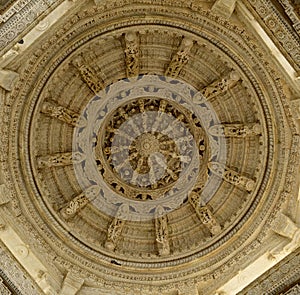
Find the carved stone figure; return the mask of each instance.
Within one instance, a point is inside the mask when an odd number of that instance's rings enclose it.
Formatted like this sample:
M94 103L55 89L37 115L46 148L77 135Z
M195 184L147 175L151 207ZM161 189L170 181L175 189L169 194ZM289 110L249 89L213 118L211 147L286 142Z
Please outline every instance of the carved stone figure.
M193 40L192 40L188 38L183 38L179 48L177 52L172 58L172 59L165 73L165 75L167 75L173 77L177 77L184 66L188 61L189 60L189 56L188 55L191 50L193 46Z
M235 71L231 71L228 76L225 77L220 80L215 81L201 90L201 94L208 100L211 99L216 96L223 93L235 85L240 78L240 75Z
M209 133L214 136L236 137L242 137L255 136L261 134L261 127L259 123L255 123L257 124L251 124L247 125L241 124L225 124L215 125L209 128Z
M41 112L51 117L56 118L59 120L71 125L76 126L79 124L79 119L80 115L62 106L55 105L52 103L48 102L44 102L42 106Z
M215 162L210 162L209 165L209 169L224 180L232 184L242 188L245 189L250 192L254 189L255 183L255 181L246 177L241 175L235 171L219 163Z
M162 256L169 255L170 253L170 249L168 237L168 223L167 216L165 215L160 216L160 209L158 207L157 212L158 216L155 220L156 236L156 240L158 248L159 255Z
M111 251L115 250L118 241L120 237L125 223L129 213L129 208L127 204L122 204L118 210L116 215L109 227L107 233L107 239L105 243L105 248L106 248Z
M51 155L43 156L37 158L39 159L37 159L39 167L54 167L65 166L79 163L84 160L83 155L78 152L77 153L67 152L65 153L59 153Z
M139 73L139 58L140 54L139 45L139 38L137 34L132 32L130 32L125 34L125 55L126 69L127 77L137 76Z
M221 229L221 227L212 213L208 206L206 206L201 197L200 193L197 193L193 191L189 194L188 200L189 199L190 204L194 207L196 213L200 220L210 231L213 235L220 233Z
M94 72L94 70L90 67L88 65L84 64L83 58L79 57L78 57L73 61L73 65L79 70L82 80L86 83L93 93L97 94L98 92L104 88L104 85L103 80L98 78Z

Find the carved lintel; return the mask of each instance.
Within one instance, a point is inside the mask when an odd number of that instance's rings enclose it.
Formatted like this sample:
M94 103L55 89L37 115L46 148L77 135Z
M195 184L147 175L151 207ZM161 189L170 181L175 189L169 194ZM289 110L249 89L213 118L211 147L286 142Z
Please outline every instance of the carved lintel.
M212 9L213 12L222 16L228 19L230 18L235 8L237 0L216 0L216 1L213 6Z
M188 62L189 58L189 51L190 53L192 46L193 48L193 40L192 40L188 38L183 38L178 50L176 54L173 56L171 61L165 73L165 75L176 78L180 73L185 64Z
M64 206L60 211L61 214L63 218L67 220L73 217L91 201L98 196L100 190L99 186L94 185L90 187L85 191L79 195L75 197Z
M0 69L0 87L8 91L11 91L13 88L19 76L19 74L15 72L10 70Z
M83 161L84 157L81 153L77 152L67 152L65 153L58 153L50 155L38 157L37 159L38 165L40 168L49 167L57 167L70 165L79 163Z
M166 215L161 215L162 210L158 207L156 211L157 215L155 219L156 239L159 255L162 256L169 255L170 253L170 249L168 237L168 220Z
M59 294L62 295L75 295L81 288L84 282L84 279L81 277L72 272L68 272L63 282L63 284L61 290Z
M96 94L104 88L104 82L103 80L98 78L96 74L92 68L84 63L83 57L77 56L73 62L73 64L78 70L82 79L88 86L93 93Z
M200 220L209 230L213 235L220 233L221 229L220 225L217 221L209 207L205 205L201 198L200 194L195 192L191 192L188 198L190 203L193 207L194 208L197 215Z
M42 106L41 112L49 116L57 119L63 122L71 125L74 126L84 125L84 122L81 121L80 115L62 106L56 105L49 102L44 102Z
M250 192L254 189L255 185L255 181L246 177L246 176L241 175L235 171L217 162L210 162L209 164L209 168L212 172L220 177L227 182L237 186L246 190Z
M136 76L139 74L139 59L140 55L139 42L139 38L137 34L132 32L129 32L125 34L125 51L124 49L125 54L126 70L127 77L131 77Z
M300 119L300 99L296 99L291 101L290 100L290 105L293 117L296 119Z
M208 132L213 136L224 137L237 137L242 138L252 136L260 135L262 131L261 132L261 127L259 123L254 123L256 124L247 124L249 125L241 124L221 124L210 127Z
M117 243L121 236L123 228L125 223L128 218L129 212L129 206L126 204L122 204L119 208L115 217L112 221L108 229L107 235L107 239L105 243L105 248L111 251L114 251L116 247Z
M239 81L240 77L240 75L235 71L231 71L227 76L219 80L217 80L212 83L201 90L200 93L208 100L209 100L216 96L225 92L229 89L233 87Z

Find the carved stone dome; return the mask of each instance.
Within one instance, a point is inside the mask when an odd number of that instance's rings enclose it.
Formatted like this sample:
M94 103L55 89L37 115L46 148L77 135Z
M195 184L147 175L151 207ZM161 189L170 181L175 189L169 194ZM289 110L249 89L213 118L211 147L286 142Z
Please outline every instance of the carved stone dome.
M9 113L3 112L5 118L9 119L10 137L6 128L6 144L9 148L7 168L7 177L18 192L20 205L26 213L25 223L29 231L34 226L41 247L47 247L46 261L53 261L56 268L75 272L80 276L84 276L89 285L82 294L93 294L93 288L105 286L110 294L131 294L143 290L148 294L173 294L169 289L188 288L201 281L204 283L229 271L230 267L243 262L268 234L270 224L286 197L279 187L291 185L293 175L285 146L297 146L293 139L294 126L276 73L267 61L265 52L239 27L196 5L189 6L182 1L173 1L164 6L158 1L139 0L133 5L124 0L83 10L62 21L53 32L44 37L24 59L20 79L10 97L13 107Z

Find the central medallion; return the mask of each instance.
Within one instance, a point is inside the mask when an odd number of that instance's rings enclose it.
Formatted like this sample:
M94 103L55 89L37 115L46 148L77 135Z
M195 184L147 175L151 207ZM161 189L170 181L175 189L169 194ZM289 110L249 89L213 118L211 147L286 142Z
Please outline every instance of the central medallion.
M202 158L205 152L205 146L204 133L199 121L191 112L175 102L164 99L152 97L131 100L120 106L104 121L99 133L97 146L102 148L97 149L98 160L103 168L104 179L114 191L124 196L135 199L150 200L157 199L169 191L182 174L186 172L192 160L195 143L197 144Z

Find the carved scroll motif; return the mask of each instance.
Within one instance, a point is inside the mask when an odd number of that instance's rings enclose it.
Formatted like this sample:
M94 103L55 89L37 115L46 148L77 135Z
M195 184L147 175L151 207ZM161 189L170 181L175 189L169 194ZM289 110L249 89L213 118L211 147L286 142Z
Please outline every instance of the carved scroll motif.
M260 135L261 133L261 128L260 124L256 123L256 124L247 125L241 124L225 124L215 125L209 128L209 133L213 136L224 137L222 136L229 137L239 137L244 138L244 137Z
M84 124L84 123L79 120L80 116L80 115L62 106L56 105L48 102L44 102L42 107L41 112L49 116L57 119L73 126L76 126Z
M125 223L128 218L129 212L129 206L126 204L122 204L118 210L118 211L115 217L111 223L108 229L107 235L107 239L105 243L105 248L111 251L114 251L116 247L117 243L121 236L123 228Z
M66 206L63 207L60 211L61 215L67 220L73 217L83 208L91 201L95 198L96 198L99 192L99 187L95 185L96 186L92 186L85 191L68 202Z
M189 195L189 201L195 210L197 215L200 220L209 230L213 235L220 233L221 229L220 225L217 221L210 209L204 204L199 193L193 192L192 191Z
M125 53L126 71L127 77L137 76L139 73L139 59L140 55L139 42L139 38L137 34L135 33L130 32L125 34Z
M220 80L215 81L211 84L207 86L200 91L203 96L208 100L211 99L216 96L225 92L234 86L240 78L239 74L235 71L231 71L229 75Z
M185 64L188 62L189 58L189 51L190 53L192 46L193 48L193 40L192 40L188 38L183 38L183 39L177 52L172 58L172 59L165 73L165 75L176 78L180 73Z
M220 177L227 182L237 186L246 190L250 192L254 189L255 185L255 181L246 177L241 175L235 171L219 163L215 162L210 162L209 164L209 168L212 172Z
M78 152L77 153L67 152L65 153L58 153L50 155L38 157L37 161L40 168L49 167L57 167L70 165L79 163L84 160L83 155Z
M156 240L158 248L159 255L162 256L169 255L170 253L170 249L168 237L168 222L167 217L166 215L162 215L160 214L160 210L158 207L157 212L157 216L155 220L156 236Z
M88 86L93 93L96 94L104 88L104 82L103 80L98 78L93 69L89 66L85 64L82 57L77 57L73 62L73 64L79 71L82 79Z

